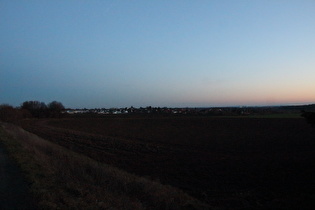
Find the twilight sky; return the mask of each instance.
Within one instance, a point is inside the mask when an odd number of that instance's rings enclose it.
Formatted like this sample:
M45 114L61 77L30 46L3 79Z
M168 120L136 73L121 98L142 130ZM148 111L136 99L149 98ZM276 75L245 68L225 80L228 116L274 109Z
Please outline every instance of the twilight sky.
M315 103L315 0L160 0L156 1L140 0L55 0L51 1L39 0L0 0L0 104L7 103L16 106L27 100L36 100L48 103L54 100L61 101L66 107L77 108L148 106L193 107L259 105L275 105Z

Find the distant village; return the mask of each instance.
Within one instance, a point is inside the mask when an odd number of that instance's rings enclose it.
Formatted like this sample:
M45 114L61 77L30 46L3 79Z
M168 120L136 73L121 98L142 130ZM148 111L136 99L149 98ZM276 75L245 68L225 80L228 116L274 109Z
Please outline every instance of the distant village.
M304 105L302 106L283 106L249 107L224 107L202 108L184 108L152 107L150 106L137 108L133 107L119 108L111 108L77 109L65 109L64 113L71 115L87 114L108 115L115 115L138 114L149 114L182 115L209 115L218 116L233 115L237 116L242 115L268 114L285 113L293 113L291 112L299 113L303 110L308 111L315 111L315 105Z

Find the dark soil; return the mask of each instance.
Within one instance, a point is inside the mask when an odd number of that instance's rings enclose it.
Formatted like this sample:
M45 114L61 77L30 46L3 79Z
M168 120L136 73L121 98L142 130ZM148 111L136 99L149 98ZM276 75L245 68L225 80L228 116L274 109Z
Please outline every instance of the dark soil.
M315 203L315 130L302 119L225 118L207 117L179 117L163 118L156 117L154 118L107 118L42 120L24 121L24 128L36 134L73 150L87 155L95 159L118 167L132 173L150 178L177 187L207 203L222 209L314 209Z

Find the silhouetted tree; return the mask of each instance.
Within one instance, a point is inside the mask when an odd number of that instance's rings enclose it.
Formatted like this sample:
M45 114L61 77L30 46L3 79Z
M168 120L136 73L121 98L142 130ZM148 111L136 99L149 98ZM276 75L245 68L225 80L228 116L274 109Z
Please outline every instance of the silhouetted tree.
M47 115L47 107L45 103L44 102L34 101L26 101L21 105L21 109L24 109L29 111L32 115L34 117L40 118L48 116Z
M62 112L65 108L61 102L56 101L52 101L52 102L48 104L48 108L50 117L60 117Z

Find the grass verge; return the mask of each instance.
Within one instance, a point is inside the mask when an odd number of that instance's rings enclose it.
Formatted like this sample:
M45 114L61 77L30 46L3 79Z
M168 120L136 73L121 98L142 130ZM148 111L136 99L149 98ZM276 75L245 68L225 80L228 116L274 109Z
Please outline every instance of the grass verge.
M203 204L181 191L170 186L163 185L157 182L133 175L119 169L98 162L83 155L76 153L30 133L14 125L5 123L1 123L0 132L0 139L6 146L9 152L21 167L27 178L31 183L31 189L41 209L209 209L209 206Z

